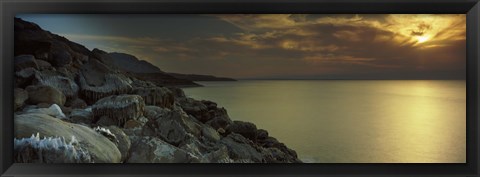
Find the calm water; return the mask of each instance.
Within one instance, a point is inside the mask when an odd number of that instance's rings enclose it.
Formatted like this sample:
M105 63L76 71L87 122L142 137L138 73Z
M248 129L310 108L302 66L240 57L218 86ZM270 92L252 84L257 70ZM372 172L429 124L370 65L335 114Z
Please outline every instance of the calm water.
M192 98L211 100L226 108L231 118L235 120L241 120L253 122L260 128L268 130L270 134L286 144L297 152L304 162L351 163L365 162L370 163L466 163L466 81L458 81L408 80L406 81L248 81L226 82L198 82L207 87L189 88L185 89L186 94Z

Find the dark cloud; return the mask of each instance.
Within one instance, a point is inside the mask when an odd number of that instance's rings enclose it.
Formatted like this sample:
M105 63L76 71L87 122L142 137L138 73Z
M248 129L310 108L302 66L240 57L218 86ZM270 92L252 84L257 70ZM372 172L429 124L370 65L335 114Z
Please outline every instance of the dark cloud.
M284 15L197 15L154 16L150 17L140 16L115 16L109 15L71 16L72 19L80 18L83 25L77 27L86 29L84 34L77 31L71 33L60 27L76 24L65 24L55 27L49 25L48 18L40 17L39 23L51 28L52 32L59 31L68 38L86 45L91 48L96 47L111 51L130 53L150 62L169 72L208 74L241 78L327 78L358 79L362 78L397 79L440 79L465 78L466 51L465 47L465 15L322 15L286 14ZM97 23L101 22L115 32L109 33L92 31L103 31L95 25L87 25L89 21ZM31 14L28 19L35 22L36 16Z

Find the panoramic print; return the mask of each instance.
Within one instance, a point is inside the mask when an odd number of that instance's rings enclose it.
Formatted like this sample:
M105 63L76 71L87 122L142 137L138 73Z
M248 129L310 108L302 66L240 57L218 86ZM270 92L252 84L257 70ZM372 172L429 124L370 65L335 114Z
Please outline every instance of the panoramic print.
M129 15L113 14L20 14L15 17L14 48L14 162L19 163L466 163L466 18L464 14L168 14Z

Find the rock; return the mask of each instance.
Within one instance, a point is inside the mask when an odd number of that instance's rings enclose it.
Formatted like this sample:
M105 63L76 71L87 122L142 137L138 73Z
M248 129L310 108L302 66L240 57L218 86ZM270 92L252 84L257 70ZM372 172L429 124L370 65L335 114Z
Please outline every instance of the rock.
M217 132L222 135L223 135L227 132L222 128L220 128L216 130L218 131Z
M74 136L77 139L81 148L86 150L90 155L92 160L96 163L119 163L121 159L121 154L117 147L110 140L88 127L76 124L69 123L45 114L37 114L26 114L16 115L14 119L14 125L15 137L19 139L31 137L31 135L39 133L40 136L53 137L64 137L65 141L70 142Z
M60 105L64 105L66 98L64 94L60 91L59 90L49 86L43 85L32 85L25 88L28 93L28 97L29 97L28 101L32 104L44 103L48 103Z
M39 106L38 108L34 109L27 109L23 111L26 113L31 113L44 114L57 118L61 119L65 119L66 117L62 110L61 109L57 104L52 104L47 108L43 108Z
M142 127L142 123L137 120L132 120L134 119L130 120L129 120L125 123L124 128L126 129L130 129L140 127Z
M191 98L187 98L183 99L180 99L179 102L180 107L187 113L195 117L195 118L203 123L204 123L211 119L210 115L208 114L208 110L207 106L202 103L201 101L195 100Z
M49 103L41 103L37 104L37 107L40 108L47 108L51 106L53 104Z
M69 121L73 123L79 124L90 125L92 122L93 124L93 114L91 109L73 109L70 114L68 118Z
M48 137L40 138L39 132L35 135L33 135L29 138L14 139L14 162L17 163L92 163L93 161L89 153L85 149L80 146L78 141L73 137L69 142L65 141L65 137Z
M213 118L206 122L207 125L209 125L215 129L217 129L217 130L221 128L225 130L226 130L229 125L233 123L233 122L229 117L225 109L223 108L217 108L209 111L210 114Z
M234 163L235 161L230 158L227 146L220 146L219 149L215 150L205 154L203 157L203 158L207 160L204 160L209 163Z
M49 53L44 51L38 50L39 51L35 51L35 58L39 59L43 61L48 60L49 58ZM39 64L38 61L40 60L37 60L37 64Z
M107 116L100 116L102 117L98 118L98 121L95 121L96 120L94 116L94 121L92 122L95 122L96 125L103 126L118 126L118 121L115 119L111 117Z
M244 162L252 162L259 163L264 162L262 154L253 147L252 148L253 143L251 141L240 135L235 133L232 133L225 137L220 140L220 143L225 145L228 149L230 159L231 158L234 160Z
M169 91L170 89L174 95L175 98L181 99L186 97L184 91L181 89L177 87L168 87Z
M211 101L205 100L200 101L205 105L207 106L207 109L212 110L212 109L216 109L217 107L217 103Z
M52 65L48 62L43 60L35 60L38 66L38 69L41 70L51 70L53 69Z
M226 131L228 132L232 132L237 133L253 141L256 141L257 133L257 128L255 124L248 122L238 121L234 121L232 122L234 123L227 127Z
M194 162L199 160L194 158L194 157L185 151L171 145L165 142L158 138L152 137L141 137L139 140L133 143L130 152L130 156L126 162L129 163L189 163Z
M68 99L65 104L65 106L71 107L73 109L83 109L87 108L88 105L87 104L85 101L79 98L74 98L76 99Z
M133 94L140 95L145 101L145 105L150 105L157 106L165 108L172 108L175 100L174 101L174 96L172 92L168 89L163 87L152 87L148 88L142 87L136 87L138 88L134 88Z
M266 140L264 139L268 138L269 135L267 131L262 129L258 129L256 133L257 137L255 138L258 140Z
M23 89L19 88L15 88L14 91L14 110L16 110L24 105L25 101L28 100L28 92Z
M182 111L178 109L173 110L166 110L160 114L156 114L155 120L147 122L146 126L144 129L144 134L146 135L159 137L165 141L173 145L177 146L183 142L188 138L188 134L191 134L197 137L201 135L201 129L200 131L201 126Z
M131 84L132 80L125 76L121 74L116 74L104 64L97 60L90 60L87 64L82 65L81 71L79 75L79 81L82 95L85 101L89 104L93 104L99 99L113 95L126 94L131 92L132 88Z
M112 142L118 147L119 142L116 136L114 135L116 134L111 133L111 131L107 128L102 127L98 126L96 127L94 127L93 130L97 132L98 133L99 133L104 136Z
M15 87L25 88L27 86L32 85L33 80L35 79L35 75L38 71L36 69L32 68L26 68L15 72Z
M117 146L120 151L121 155L122 162L126 160L129 151L131 146L131 142L129 138L124 132L124 131L119 128L115 126L111 126L107 127L115 136L118 141L118 145Z
M117 95L106 97L101 99L92 106L93 113L95 118L99 118L103 116L107 117L111 119L116 122L116 126L123 127L125 123L129 120L133 119L135 120L140 118L143 114L145 105L143 100L141 96L135 95Z
M144 116L149 119L151 120L155 120L155 117L159 114L164 114L168 112L169 111L171 110L167 110L167 109L156 106L145 106Z
M37 81L39 85L44 85L52 87L60 91L69 99L73 99L77 97L79 89L79 87L74 81L69 78L58 75L48 74L44 74L38 73L36 76Z
M34 56L30 55L19 55L14 58L15 71L19 71L23 69L30 68L38 69L39 68L36 61Z
M53 57L52 64L57 67L61 67L69 65L72 63L72 57L70 53L65 50L61 50L61 49L57 51L54 51L53 53Z
M212 128L208 126L204 126L202 129L202 136L203 136L212 141L216 141L220 140L220 136L218 132Z

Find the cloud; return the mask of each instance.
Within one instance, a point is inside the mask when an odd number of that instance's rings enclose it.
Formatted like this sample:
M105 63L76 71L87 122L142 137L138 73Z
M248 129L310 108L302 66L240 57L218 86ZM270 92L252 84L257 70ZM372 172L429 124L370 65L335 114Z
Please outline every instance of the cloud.
M205 35L186 39L171 37L167 39L156 36L139 37L117 36L100 36L80 34L64 34L67 38L77 41L85 41L110 51L126 52L152 62L167 71L204 74L210 74L234 77L265 77L283 75L295 75L300 76L330 74L340 74L353 75L366 72L379 73L412 74L410 73L453 71L464 72L465 66L465 15L458 15L438 14L434 15L422 14L418 15L412 14L379 15L373 14L351 15L330 15L318 14L314 15L300 14L263 14L247 15L228 14L224 15L208 15L221 23L227 23L241 29L241 32L226 33L220 28L209 32L209 36ZM192 34L195 34L195 26L192 26Z

